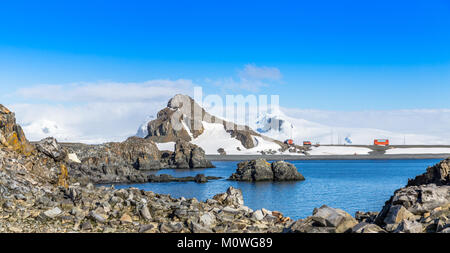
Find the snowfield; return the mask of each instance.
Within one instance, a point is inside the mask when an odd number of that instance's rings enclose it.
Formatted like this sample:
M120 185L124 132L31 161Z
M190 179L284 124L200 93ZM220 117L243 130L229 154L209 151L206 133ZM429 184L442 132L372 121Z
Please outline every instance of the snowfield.
M450 148L395 148L387 150L385 154L450 154Z
M283 141L292 138L297 143L301 143L308 140L314 143L329 144L348 144L369 145L373 144L374 139L389 139L392 145L401 145L405 142L410 145L443 145L448 144L450 140L439 136L434 136L406 133L401 133L379 129L369 128L341 127L330 126L297 118L290 117L286 115L280 110L275 110L272 112L266 112L261 115L256 122L250 122L250 127L262 134L271 138ZM347 138L350 142L346 141Z
M307 152L311 155L363 155L368 155L372 150L368 148L356 147L349 147L335 146L337 147L329 146L322 146L318 147L312 147L312 150Z

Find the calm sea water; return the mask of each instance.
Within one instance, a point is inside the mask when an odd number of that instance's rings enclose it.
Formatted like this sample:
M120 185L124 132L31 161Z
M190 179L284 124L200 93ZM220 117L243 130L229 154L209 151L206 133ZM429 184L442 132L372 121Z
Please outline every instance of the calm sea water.
M324 204L347 211L352 215L357 211L379 211L395 190L404 186L408 179L425 172L426 168L439 162L439 160L360 160L358 161L291 161L305 177L306 181L298 182L237 182L226 180L236 169L237 162L213 162L218 167L209 169L181 170L161 170L155 174L170 174L177 177L192 176L202 173L208 176L219 176L225 179L213 181L203 184L199 184L192 182L151 183L141 184L116 185L117 188L135 187L163 194L169 194L174 197L196 198L203 201L219 193L225 192L230 185L243 191L245 205L255 210L262 208L280 211L285 215L295 219L304 218L312 214L313 209Z

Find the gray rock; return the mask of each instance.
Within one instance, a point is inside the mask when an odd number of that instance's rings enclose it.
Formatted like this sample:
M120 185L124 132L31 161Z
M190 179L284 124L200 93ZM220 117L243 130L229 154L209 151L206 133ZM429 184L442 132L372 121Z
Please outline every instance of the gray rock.
M41 152L50 157L58 161L64 160L67 156L67 152L59 145L56 139L52 137L48 137L48 138L43 139L36 144L36 148Z
M212 233L212 230L211 229L194 222L191 222L190 227L192 232L195 233Z
M328 227L335 227L337 233L345 232L349 230L359 223L350 215L344 211L340 209L331 208L325 205L318 209L314 209L313 216L318 217L325 219L326 223Z
M94 220L100 223L104 223L106 222L106 218L104 216L93 211L92 210L89 214L89 217Z
M264 215L262 211L260 210L258 210L252 213L252 218L253 218L259 221L263 220L265 216Z
M261 159L254 160L241 162L237 165L238 167L235 174L234 172L230 178L231 180L242 181L273 181L274 177L271 166L265 159Z
M278 162L273 162L271 166L274 176L274 181L296 181L305 180L305 178L298 171L296 167L292 164L287 162L281 161L276 161Z
M399 225L395 232L412 233L422 233L423 231L423 227L421 223L415 221L403 220Z
M371 224L366 222L361 222L353 227L352 229L352 233L386 233L386 231L382 229L382 228L375 224Z
M155 228L156 227L152 224L144 224L146 225L142 225L139 227L139 231L137 232L141 233L144 233L150 230Z
M210 212L209 212L200 216L199 221L199 223L207 227L210 227L215 223L216 219L214 215Z
M53 219L60 215L62 212L60 208L56 207L55 208L48 210L44 212L43 211L43 215L45 216L45 218Z
M181 232L183 228L183 224L180 222L168 222L164 223L161 223L160 228L159 228L162 233L179 233Z
M394 224L399 223L402 221L413 217L413 214L407 210L407 209L400 205L394 205L393 207L392 205L384 221L387 224Z
M246 161L238 163L236 172L231 175L230 180L241 181L296 181L305 180L305 178L298 172L296 167L292 164L287 162L282 161L278 161L271 164L263 159L258 159L256 160Z
M142 205L141 210L140 208L140 213L143 218L148 221L153 219L152 218L152 217L148 208L147 205Z

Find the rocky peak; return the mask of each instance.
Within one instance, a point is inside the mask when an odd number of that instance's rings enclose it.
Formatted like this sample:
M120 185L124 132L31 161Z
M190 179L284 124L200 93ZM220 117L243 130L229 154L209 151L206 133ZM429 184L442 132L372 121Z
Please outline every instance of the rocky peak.
M30 144L26 138L24 133L20 125L16 124L15 114L5 107L0 104L0 142L1 146L3 146L26 155L30 155L34 151L34 147Z
M211 123L222 124L225 130L230 134L230 138L234 138L240 141L243 146L248 149L253 148L257 145L257 143L254 136L262 137L270 141L275 142L281 146L284 146L281 142L265 137L254 131L247 126L243 126L228 122L212 115L207 112L197 103L191 97L184 95L178 94L169 100L167 107L158 112L156 119L148 123L148 138L156 142L175 142L178 140L191 141L201 135L205 130L203 122ZM176 126L173 124L179 124Z

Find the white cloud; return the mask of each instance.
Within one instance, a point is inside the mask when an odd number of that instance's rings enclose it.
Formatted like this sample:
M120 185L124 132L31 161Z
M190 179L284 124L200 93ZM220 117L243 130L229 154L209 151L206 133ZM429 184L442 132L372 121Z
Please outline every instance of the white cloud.
M141 83L121 83L111 82L89 83L77 83L65 85L40 85L29 87L19 89L15 94L26 99L35 98L52 101L69 102L69 101L80 102L102 101L113 102L129 102L146 101L170 94L174 94L184 92L193 86L192 80L179 79L174 81L168 80L153 80Z
M238 71L237 78L230 77L214 80L207 79L206 82L214 85L221 88L223 90L239 91L244 90L252 92L258 92L261 88L268 87L273 83L278 83L282 80L282 75L279 69L274 67L258 67L253 64L246 64L243 70Z
M278 68L272 67L265 67L267 66L259 67L255 66L257 65L251 64L246 64L244 68L239 74L241 78L249 80L281 80L282 76L280 71Z
M178 93L191 95L193 84L190 80L154 80L142 83L85 83L65 85L42 85L23 88L14 93L20 98L34 100L39 97L39 102L7 105L16 113L17 121L22 125L27 136L31 140L39 140L48 136L54 136L62 141L77 141L89 143L99 143L107 141L120 141L135 134L138 127L148 115L155 115L158 111L166 106L169 99Z

